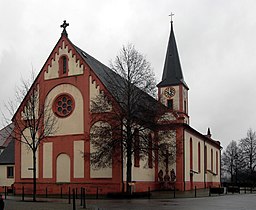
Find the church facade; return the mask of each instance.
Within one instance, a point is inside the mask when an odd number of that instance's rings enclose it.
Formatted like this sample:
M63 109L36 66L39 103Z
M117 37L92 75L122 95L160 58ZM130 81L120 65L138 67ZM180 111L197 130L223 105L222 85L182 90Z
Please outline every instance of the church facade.
M85 155L94 149L90 142L90 135L92 128L100 122L92 122L91 102L101 91L111 94L106 83L106 72L113 71L73 44L70 40L64 27L62 34L31 87L37 87L38 104L47 104L50 108L47 112L55 116L57 120L56 124L58 128L55 133L47 136L40 144L36 154L37 193L45 193L46 187L49 194L66 193L69 187L74 188L86 187L87 193L95 194L97 189L100 193L121 192L126 181L125 176L126 171L120 161L113 160L110 168L95 169L90 163L90 158ZM188 102L188 86L184 80L175 39L172 23L163 72L162 80L158 85L158 103L162 103L166 107L166 112L160 116L156 116L157 120L157 127L151 131L153 138L167 133L171 134L169 141L175 141L175 161L166 160L161 163L156 159L145 168L144 160L137 160L133 162L132 173L132 183L134 191L147 191L149 186L151 190L167 188L168 189L175 188L181 191L212 186L220 186L220 142L212 139L210 131L205 135L197 131L189 125ZM33 163L31 151L21 141L15 141L15 181L14 185L17 193L21 192L23 186L28 192L32 192ZM29 92L17 111L13 119L22 119L26 98L31 97ZM23 134L15 138L22 140L22 136L28 134L30 128L24 128Z

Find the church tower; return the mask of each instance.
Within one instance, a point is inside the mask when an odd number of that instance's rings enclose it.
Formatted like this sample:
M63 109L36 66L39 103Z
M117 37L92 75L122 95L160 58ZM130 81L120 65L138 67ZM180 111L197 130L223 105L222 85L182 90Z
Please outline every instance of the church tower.
M162 77L162 81L157 85L158 89L158 98L160 102L179 115L180 119L183 119L183 122L189 124L188 107L188 91L189 89L184 79L182 71L177 47L174 34L173 25L173 21L171 21L171 28L169 40L166 55L164 67Z

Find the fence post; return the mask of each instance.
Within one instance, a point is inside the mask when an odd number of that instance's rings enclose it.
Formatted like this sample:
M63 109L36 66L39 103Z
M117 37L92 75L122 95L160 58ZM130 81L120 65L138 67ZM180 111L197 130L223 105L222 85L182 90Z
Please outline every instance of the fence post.
M83 208L86 208L86 190L87 189L83 188Z
M174 185L174 189L173 198L176 198L176 187Z
M195 185L195 199L197 196L197 187Z
M211 185L209 188L209 196L211 196Z
M60 196L62 199L62 188L61 186L61 191Z
M80 191L80 206L83 206L83 188L81 186Z
M70 188L69 186L68 199L69 200L68 203L71 204L71 195Z
M98 187L97 185L96 192L96 199L98 199Z
M4 187L5 191L5 199L6 201L7 193L7 187L6 186Z
M76 205L75 201L76 197L74 196L76 196L75 191L75 189L73 189L73 210L76 210Z
M22 186L22 201L24 201L24 186Z
M48 190L46 186L46 199L48 196Z

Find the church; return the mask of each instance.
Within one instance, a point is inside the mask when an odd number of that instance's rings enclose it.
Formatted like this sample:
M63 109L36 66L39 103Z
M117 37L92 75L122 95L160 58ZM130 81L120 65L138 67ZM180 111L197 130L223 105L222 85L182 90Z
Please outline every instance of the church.
M90 162L90 157L83 155L93 150L90 137L91 130L98 122L92 122L91 101L103 91L111 96L111 92L107 83L107 74L114 74L111 69L72 43L66 30L68 24L64 21L62 34L46 61L13 118L13 122L17 130L17 121L28 121L24 116L27 100L31 95L32 88L37 86L38 105L44 104L51 108L46 112L55 116L58 127L55 132L48 135L40 144L36 153L36 163L37 193L45 193L46 187L49 194L67 193L69 187L74 188L85 187L88 194L95 194L97 189L102 195L111 192L121 192L126 181L125 175L126 171L123 165L113 159L112 165L107 168L95 169ZM156 158L146 167L142 159L133 159L132 172L132 181L133 191L140 192L150 190L172 189L174 188L181 191L220 185L220 154L221 146L219 141L212 139L210 129L206 134L202 134L190 126L188 92L189 88L184 79L173 29L173 21L171 27L163 71L162 79L158 85L158 101L150 96L146 96L156 104L160 104L166 108L164 113L160 116L155 116L157 123L156 128L151 130L152 138L171 133L171 137L165 136L166 141L174 141L176 146L175 151L175 161L166 160L162 163ZM27 192L32 192L33 163L32 152L20 141L15 141L15 167L14 186L17 193L21 193L23 186ZM21 140L29 132L29 128L24 128L23 133L19 135L16 132L16 138ZM111 126L111 122L104 122ZM49 114L44 113L44 118ZM44 119L43 124L48 120ZM120 158L122 155L119 150Z

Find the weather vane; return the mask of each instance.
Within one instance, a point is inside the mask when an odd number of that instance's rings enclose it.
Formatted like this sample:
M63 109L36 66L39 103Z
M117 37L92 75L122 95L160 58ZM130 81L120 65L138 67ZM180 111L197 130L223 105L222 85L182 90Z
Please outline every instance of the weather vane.
M171 14L169 15L171 18L171 23L173 21L172 18L174 15L175 14L171 12Z
M66 29L67 26L69 26L69 23L66 22L66 20L64 20L62 25L59 26L62 28L63 28L62 35L68 36Z

